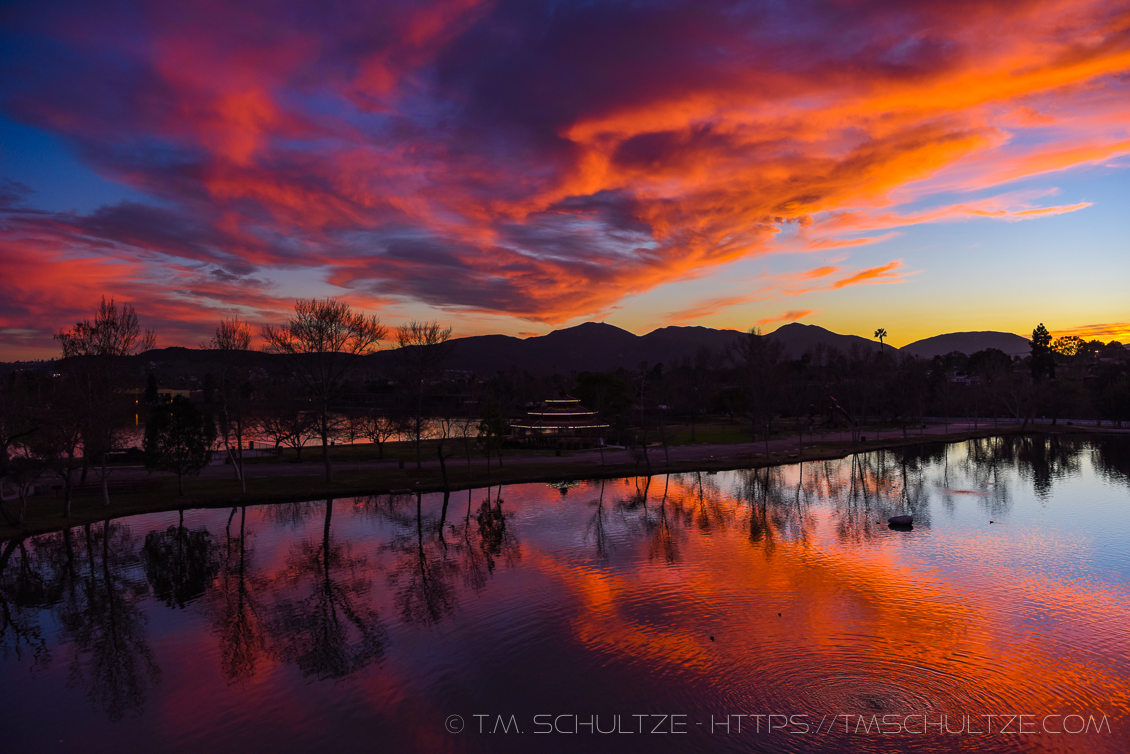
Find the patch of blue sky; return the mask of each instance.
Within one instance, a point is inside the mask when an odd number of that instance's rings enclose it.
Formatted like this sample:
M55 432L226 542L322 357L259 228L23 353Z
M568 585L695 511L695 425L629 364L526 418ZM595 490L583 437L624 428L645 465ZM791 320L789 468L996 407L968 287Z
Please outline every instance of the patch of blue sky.
M92 212L100 207L125 201L144 202L151 200L147 195L129 186L108 179L80 161L63 139L44 130L21 124L0 115L0 177L26 185L33 191L23 202L30 208L55 212L73 211L82 214Z

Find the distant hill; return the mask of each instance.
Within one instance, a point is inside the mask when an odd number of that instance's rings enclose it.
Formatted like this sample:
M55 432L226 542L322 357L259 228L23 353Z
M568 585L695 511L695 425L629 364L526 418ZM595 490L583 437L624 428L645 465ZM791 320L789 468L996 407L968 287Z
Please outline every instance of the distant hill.
M486 376L514 368L535 373L598 371L637 368L640 363L672 365L682 358L692 358L703 345L718 355L744 334L735 330L720 330L703 327L664 327L640 336L606 323L588 322L526 339L503 335L486 335L454 339L447 368ZM205 373L218 371L215 354L206 350L173 347L150 351L130 359L130 370L139 375L154 371L163 385L187 380L191 384L202 384ZM1017 335L998 332L974 332L940 335L913 343L897 350L927 359L956 350L969 354L988 348L997 348L1012 356L1029 353L1028 341ZM878 341L851 335L840 335L819 326L789 323L766 336L784 343L784 358L795 359L818 347L835 348L847 354L854 347L875 351L880 347ZM396 358L390 343L385 350L359 360L356 367L362 372L392 375ZM286 362L277 355L254 352L245 355L245 365L271 375L287 372ZM34 366L43 369L57 368L55 363L45 362Z
M834 348L848 354L854 345L869 350L879 350L880 342L852 335L841 335L815 325L806 325L799 323L791 323L778 328L768 336L783 343L785 357L789 359L797 359L821 345L827 348Z
M968 355L990 348L995 348L1010 356L1021 356L1030 354L1029 341L1023 337L1015 334L995 331L976 331L943 334L920 340L902 347L899 351L927 359L957 351Z
M735 330L720 330L703 327L663 327L640 337L609 324L591 322L551 332L545 336L523 339L494 335L456 339L454 350L448 362L449 368L488 374L513 367L534 372L608 371L622 367L633 369L643 362L670 365L683 358L692 358L701 347L706 346L715 354L720 354L743 334ZM783 342L785 358L795 359L819 345L847 352L855 345L874 350L879 348L878 342L855 336L838 334L817 326L792 323L782 327L767 336ZM371 358L378 362L391 358L391 354L379 354Z
M486 375L515 368L532 372L610 371L622 367L634 369L642 362L671 364L682 357L692 357L704 344L717 354L741 334L736 331L694 327L665 327L641 337L609 324L589 322L574 327L557 330L543 336L523 339L500 335L475 336L453 339L454 348L447 362L448 369L469 371ZM395 357L388 351L369 356L370 366L377 369L391 368Z

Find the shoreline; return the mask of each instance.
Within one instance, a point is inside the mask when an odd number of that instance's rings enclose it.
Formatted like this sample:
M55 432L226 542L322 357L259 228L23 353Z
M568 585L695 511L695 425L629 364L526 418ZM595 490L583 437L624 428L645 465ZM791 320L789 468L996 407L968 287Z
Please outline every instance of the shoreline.
M163 488L154 492L112 494L110 507L103 506L100 494L73 497L71 517L63 519L61 495L30 497L23 529L0 523L0 542L57 532L86 524L143 514L192 509L238 507L391 494L455 492L489 486L632 477L673 473L712 472L757 468L846 458L854 454L906 447L1017 435L1049 436L1126 434L1120 431L1072 426L1030 428L1022 432L1019 426L942 431L941 425L935 425L932 432L902 436L901 430L887 430L898 435L851 442L808 441L800 452L796 436L770 440L770 453L766 456L763 442L751 443L671 446L687 458L666 461L663 447L649 447L650 468L643 462L636 463L627 451L614 452L619 458L606 463L592 461L597 451L558 457L513 457L501 467L492 465L488 473L483 463L473 465L469 477L461 459L449 458L446 486L436 460L423 468L351 470L339 461L334 484L326 485L319 474L313 476L308 470L321 470L321 463L305 463L301 473L279 474L249 477L249 487L267 481L292 487L289 491L277 490L239 492L235 478L185 480L190 493L183 497L177 496L175 477L158 477ZM18 501L8 500L9 509ZM224 487L235 487L234 493Z

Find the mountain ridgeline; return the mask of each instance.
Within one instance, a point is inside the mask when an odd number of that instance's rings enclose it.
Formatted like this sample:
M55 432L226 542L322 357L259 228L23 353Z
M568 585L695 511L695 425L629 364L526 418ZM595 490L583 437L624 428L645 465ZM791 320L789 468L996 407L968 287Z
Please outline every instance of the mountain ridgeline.
M573 327L554 331L544 336L524 339L501 335L476 336L456 339L447 364L450 369L489 374L514 368L531 372L565 373L637 368L641 363L670 365L683 358L692 358L703 346L720 355L744 333L736 330L720 330L703 327L663 327L640 337L610 324L589 322ZM989 347L999 348L1009 355L1027 354L1028 341L1010 333L983 332L979 333L956 333L923 340L900 349L888 345L881 347L926 358L955 351L971 354ZM795 359L821 348L850 352L853 348L880 350L880 342L852 335L841 335L818 326L791 322L766 336L782 343L784 358ZM383 352L369 357L374 366L383 365L393 354Z
M589 322L538 337L520 338L503 335L485 335L452 339L452 350L446 361L446 369L487 376L512 369L534 373L576 373L638 368L641 363L671 365L685 358L693 359L703 346L719 356L744 333L736 330L721 330L704 327L664 327L640 336L606 323ZM939 335L897 349L887 344L883 348L927 359L956 350L968 355L987 348L998 348L1011 356L1028 353L1027 339L998 331ZM793 360L818 349L836 349L847 354L854 349L880 350L880 342L856 336L838 334L818 326L791 322L766 336L782 343L784 358ZM209 351L179 347L152 350L134 357L142 371L152 371L162 376L195 375L201 377L211 369L213 357ZM362 358L356 366L364 371L392 373L395 369L395 349L386 344L384 351ZM249 365L274 374L281 366L278 356L255 351Z

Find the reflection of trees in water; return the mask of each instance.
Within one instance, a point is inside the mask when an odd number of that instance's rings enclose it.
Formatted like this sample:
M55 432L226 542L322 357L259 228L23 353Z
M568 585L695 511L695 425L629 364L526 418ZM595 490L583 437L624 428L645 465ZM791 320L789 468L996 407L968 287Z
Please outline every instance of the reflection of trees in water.
M334 541L331 531L333 500L325 502L325 520L321 542L305 539L292 545L284 571L271 579L273 589L289 589L299 593L287 598L280 598L272 609L268 623L272 652L285 662L295 662L304 675L320 679L343 678L372 662L383 659L387 637L376 611L368 602L373 568L364 556L353 555L351 543Z
M45 579L32 562L25 541L12 539L0 546L0 658L14 657L19 660L30 654L33 669L46 665L50 660L50 655L39 624L40 609L54 602L56 595L50 594L52 581Z
M1010 480L1018 464L1018 436L971 439L964 444L965 455L956 465L958 470L965 478L964 485L970 487L968 491L976 494L980 507L990 519L1003 516L1012 508L1013 502L1010 486ZM951 510L955 505L952 484L947 477L944 487L946 491L944 499Z
M775 518L773 506L778 500L777 492L781 482L780 468L766 467L762 469L751 469L741 473L737 499L744 501L748 505L749 511L748 531L750 543L761 546L767 557L771 557L776 547L776 528L772 519Z
M1124 436L1096 436L1091 440L1093 465L1105 478L1112 482L1130 485L1130 437Z
M1053 480L1063 478L1079 472L1079 448L1080 440L1076 438L1064 438L1055 434L1048 436L1023 436L1006 438L1016 443L1017 447L1016 457L1021 475L1030 476L1036 496L1046 500L1050 493Z
M267 519L281 527L297 530L301 528L311 519L325 511L319 501L303 501L301 502L279 503L269 505L264 508Z
M660 542L667 541L670 546L668 512L667 504L670 474L665 475L659 508L649 508L649 497L655 477L635 477L632 491L616 500L611 506L606 502L606 480L600 480L597 498L587 503L595 508L587 524L584 540L593 542L597 559L608 560L613 549L610 529L613 513L617 513L621 526L626 529L646 532L648 536L659 536ZM669 553L674 551L668 547Z
M663 475L661 486L658 477L636 477L634 493L624 497L616 505L621 513L636 513L637 523L629 528L642 532L648 538L649 560L662 560L671 565L680 560L680 544L686 537L686 530L693 526L703 533L726 529L735 525L736 517L732 500L720 490L715 475L709 472L688 473ZM653 490L656 499L652 501L649 497Z
M926 455L919 453L895 453L884 449L870 453L852 455L850 466L850 479L846 494L837 500L838 530L841 540L858 542L873 541L881 529L876 529L874 524L885 524L888 516L908 514L913 515L915 527L929 526L930 498L926 475Z
M732 506L721 492L712 473L697 472L682 474L667 474L663 476L661 489L658 483L659 477L636 477L634 492L618 501L617 508L622 514L635 513L637 524L629 527L642 532L648 539L649 559L674 564L680 559L679 544L685 537L685 529L694 526L705 534L717 528L723 529L732 525L734 517ZM657 502L649 502L649 494L656 489Z
M1080 468L1080 451L1088 444L1085 438L1054 435L1018 435L970 440L966 442L966 458L962 465L972 482L985 489L1006 487L1008 473L1015 469L1022 478L1031 479L1036 496L1044 500L1049 496L1054 481L1078 473ZM1003 514L1011 505L1005 488L1000 496L991 495L986 498L989 514Z
M403 617L410 622L426 625L438 623L455 609L455 589L451 582L459 568L452 557L443 535L443 521L425 523L422 507L422 496L417 493L414 525L410 533L402 533L393 538L390 547L397 555L397 562L389 576L389 582L397 587L396 599ZM449 493L445 493L444 514L449 500Z
M179 510L179 525L169 527L164 531L152 531L147 534L142 549L145 572L155 596L171 608L182 608L203 595L215 576L218 566L211 535L206 528L190 529L184 526L184 510Z
M595 507L594 513L590 518L586 528L585 541L593 540L597 557L602 560L607 560L610 555L611 545L606 522L607 514L604 504L605 480L601 480L598 498L588 504ZM637 488L637 497L642 497L641 504L646 505L647 491L647 485L641 493Z
M473 496L483 490L468 490L465 513L449 521L450 493L445 493L438 517L424 512L422 496L416 494L377 496L356 500L355 511L391 522L398 530L383 549L392 553L395 561L389 573L389 582L395 589L395 598L406 621L426 625L438 623L456 610L458 594L454 581L460 576L463 584L477 592L482 590L500 560L508 567L515 565L521 556L518 540L507 523L508 516L504 513L500 487L492 501L493 488L487 487L486 497L476 510Z
M819 481L813 474L818 470L809 465L797 464L798 477L795 485L786 482L785 467L767 467L740 472L736 493L737 499L746 506L748 513L747 531L750 543L760 547L767 557L771 557L779 541L802 542L808 540L814 523L810 513L812 491Z
M874 540L877 533L872 523L880 519L884 497L892 495L892 478L882 458L877 453L852 454L850 459L849 482L844 494L833 501L837 536L841 541L859 543Z
M263 579L255 574L253 566L254 549L248 545L249 535L246 529L246 507L239 509L240 516L238 534L234 537L231 531L232 521L238 509L233 508L226 527L224 541L219 547L218 572L209 595L209 610L213 617L215 632L218 636L221 652L221 672L229 683L244 682L255 676L258 665L267 652L266 627L261 601Z
M76 576L57 609L61 641L70 643L72 653L70 684L85 686L94 708L103 710L111 721L119 720L128 712L141 714L150 684L160 682L160 671L154 660L146 635L147 619L139 606L148 591L145 580L136 576L139 559L129 527L106 520L100 527L88 524L77 539Z
M0 554L0 643L5 653L32 652L34 667L50 661L39 623L47 610L52 610L57 624L59 643L71 651L68 685L84 687L93 707L103 711L112 722L142 711L150 685L160 682L160 673L146 639L146 617L138 605L148 592L145 579L137 577L139 559L129 527L107 520L100 525L88 524L81 529L37 537L29 549L23 540L6 543Z
M481 504L477 519L480 541L480 549L483 553L488 572L493 572L498 560L502 560L508 567L512 567L520 558L520 550L517 539L512 530L507 528L507 516L502 509L501 485L492 505L489 496Z
M688 522L692 521L700 532L707 533L715 529L724 530L732 524L733 512L721 491L713 474L708 472L694 472L683 477L682 482L689 477L691 483L689 488L681 483L676 489L677 493L674 500L676 509L683 513Z
M677 563L680 557L679 542L682 537L679 526L680 514L675 508L678 504L671 499L670 492L671 474L665 474L663 488L657 507L653 505L649 511L647 504L647 493L650 488L650 478L643 488L643 495L641 501L643 527L648 536L649 560L662 560L670 565Z

